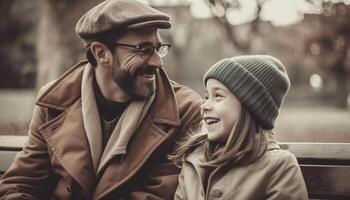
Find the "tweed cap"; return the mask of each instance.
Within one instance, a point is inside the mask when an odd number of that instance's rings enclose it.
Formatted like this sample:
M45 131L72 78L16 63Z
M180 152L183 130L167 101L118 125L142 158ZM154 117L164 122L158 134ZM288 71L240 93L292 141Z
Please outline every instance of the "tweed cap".
M247 56L239 56L231 58L227 58L220 61L213 65L206 73L203 80L205 87L208 79L216 79L225 85L241 102L250 112L257 123L265 129L270 129L274 128L275 120L279 112L279 109L290 86L290 82L286 71L282 63L277 59L271 56L265 55L251 55Z
M75 30L79 37L83 39L85 43L89 43L91 39L100 34L105 33L122 30L142 28L152 26L163 29L171 28L170 18L168 15L149 6L134 0L106 0L93 8L83 15L77 22Z

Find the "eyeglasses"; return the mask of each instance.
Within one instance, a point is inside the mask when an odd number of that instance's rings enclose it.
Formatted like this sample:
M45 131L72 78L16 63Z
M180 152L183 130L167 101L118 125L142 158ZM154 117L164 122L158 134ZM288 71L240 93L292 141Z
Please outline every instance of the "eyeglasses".
M153 44L147 43L136 45L127 44L121 43L112 43L112 44L120 46L129 47L135 48L136 50L135 52L139 54L140 57L144 59L148 59L152 57L154 53L155 49L156 50L161 58L165 57L167 54L171 46L170 44L162 43L155 46L151 45Z

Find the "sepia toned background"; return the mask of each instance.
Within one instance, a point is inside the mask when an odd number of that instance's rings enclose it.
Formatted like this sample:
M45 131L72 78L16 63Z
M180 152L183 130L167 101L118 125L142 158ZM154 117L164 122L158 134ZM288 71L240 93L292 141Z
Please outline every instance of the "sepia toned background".
M173 29L162 31L163 40L172 44L169 55L165 59L165 69L173 80L189 86L203 95L202 76L209 67L220 59L244 54L270 54L280 59L286 66L292 85L276 122L275 134L280 141L327 142L350 142L350 1L302 0L141 0L169 14L173 25ZM44 84L56 78L75 63L84 58L84 46L75 34L74 28L77 21L82 14L102 0L1 0L0 5L0 82L0 135L26 135L27 129L38 89Z

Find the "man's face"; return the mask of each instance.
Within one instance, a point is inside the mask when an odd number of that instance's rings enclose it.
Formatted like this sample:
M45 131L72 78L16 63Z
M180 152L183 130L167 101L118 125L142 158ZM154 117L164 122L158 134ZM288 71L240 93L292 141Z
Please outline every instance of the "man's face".
M155 91L155 77L158 72L158 69L162 67L162 60L157 51L155 51L151 57L147 58L143 58L140 52L138 52L136 48L124 46L117 45L115 53L113 57L113 77L115 81L125 93L129 95L131 98L140 100L145 99L153 95ZM157 29L153 28L146 28L144 29L132 30L127 33L116 42L119 43L133 45L138 45L149 44L156 46L161 43L161 40Z

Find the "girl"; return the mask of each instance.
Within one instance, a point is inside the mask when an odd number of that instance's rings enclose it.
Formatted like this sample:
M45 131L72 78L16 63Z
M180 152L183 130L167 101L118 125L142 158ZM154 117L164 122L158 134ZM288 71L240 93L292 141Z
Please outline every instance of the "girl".
M182 169L179 179L179 183L175 195L175 199L181 199L198 200L202 199L253 200L267 199L286 200L299 200L308 199L306 186L295 156L279 147L274 138L271 131L274 127L274 123L285 95L289 88L290 84L285 68L280 61L273 57L260 55L242 56L224 59L215 64L206 73L204 77L204 83L206 90L206 98L201 107L201 112L203 119L203 125L199 134L192 135L171 157L178 164L182 164Z

